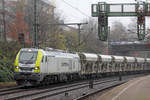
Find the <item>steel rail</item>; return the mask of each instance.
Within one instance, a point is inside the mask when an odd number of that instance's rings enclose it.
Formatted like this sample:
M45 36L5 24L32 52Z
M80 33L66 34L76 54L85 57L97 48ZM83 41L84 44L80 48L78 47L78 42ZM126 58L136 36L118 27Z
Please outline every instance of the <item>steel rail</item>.
M22 86L16 86L14 87L6 88L0 89L0 92L8 91L13 90L24 87Z
M67 92L79 89L84 88L89 86L89 83L87 83L82 86L74 87L76 88L62 90L51 94L46 94L46 95L33 98L31 99L34 100L38 100L49 97L61 94ZM96 85L105 83L115 81L119 81L117 80L110 80L101 82L93 83L93 85ZM68 88L68 87L67 86L67 88Z

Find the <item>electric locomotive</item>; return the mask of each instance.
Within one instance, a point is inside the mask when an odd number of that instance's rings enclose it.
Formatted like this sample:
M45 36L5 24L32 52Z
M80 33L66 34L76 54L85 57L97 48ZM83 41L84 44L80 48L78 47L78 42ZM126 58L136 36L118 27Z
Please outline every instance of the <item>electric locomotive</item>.
M18 85L23 85L30 86L40 84L47 84L59 81L66 81L68 77L69 78L71 79L75 76L78 76L80 69L79 57L77 54L65 53L61 51L51 49L49 50L38 49L32 48L24 48L20 50L16 57L15 64L15 70L14 77L17 82Z
M88 79L97 77L101 77L117 75L122 74L128 74L132 73L133 74L138 72L138 73L150 71L150 66L149 68L150 62L150 58L129 57L123 56L105 55L89 53L70 53L65 51L49 48L45 49L47 50L42 49L30 48L22 48L17 54L14 66L14 77L18 85L30 86L34 86L40 84L46 85L48 84L61 82L74 80L81 79Z

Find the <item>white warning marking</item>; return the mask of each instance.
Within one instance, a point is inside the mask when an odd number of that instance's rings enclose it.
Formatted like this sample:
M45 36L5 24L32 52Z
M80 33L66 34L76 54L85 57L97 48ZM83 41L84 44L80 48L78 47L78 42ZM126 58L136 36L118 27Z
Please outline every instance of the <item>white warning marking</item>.
M120 92L114 97L113 96L112 100L115 100L123 93L129 88L134 85L140 81L144 80L146 78L142 78L129 85Z

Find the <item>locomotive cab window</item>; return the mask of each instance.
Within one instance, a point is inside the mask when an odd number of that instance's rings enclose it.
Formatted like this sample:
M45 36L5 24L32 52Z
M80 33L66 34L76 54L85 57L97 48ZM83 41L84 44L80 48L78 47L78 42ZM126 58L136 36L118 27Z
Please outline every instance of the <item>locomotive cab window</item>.
M37 58L37 56L38 52L36 51L21 51L20 54L19 59L19 63L26 64L34 64Z

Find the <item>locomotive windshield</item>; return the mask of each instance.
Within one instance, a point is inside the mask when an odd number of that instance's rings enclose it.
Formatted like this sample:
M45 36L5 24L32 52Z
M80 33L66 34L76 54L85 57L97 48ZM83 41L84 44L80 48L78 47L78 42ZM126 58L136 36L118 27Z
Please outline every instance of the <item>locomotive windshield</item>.
M20 54L19 59L19 63L26 64L34 64L36 60L37 56L37 51L21 51Z

